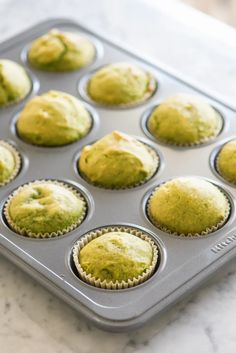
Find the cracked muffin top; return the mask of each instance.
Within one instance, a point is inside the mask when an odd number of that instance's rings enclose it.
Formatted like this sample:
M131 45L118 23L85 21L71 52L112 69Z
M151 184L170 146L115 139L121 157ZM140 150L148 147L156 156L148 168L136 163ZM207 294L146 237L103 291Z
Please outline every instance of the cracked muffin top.
M2 59L0 61L0 107L6 106L10 104L15 103L21 100L30 92L31 88L31 81L23 67L16 63L10 60Z
M28 59L30 63L34 68L46 71L59 72L77 70L89 64L94 60L95 54L95 50L94 46L87 38L76 33L67 32L63 32L56 29L53 29L46 34L36 39L32 44L28 52Z

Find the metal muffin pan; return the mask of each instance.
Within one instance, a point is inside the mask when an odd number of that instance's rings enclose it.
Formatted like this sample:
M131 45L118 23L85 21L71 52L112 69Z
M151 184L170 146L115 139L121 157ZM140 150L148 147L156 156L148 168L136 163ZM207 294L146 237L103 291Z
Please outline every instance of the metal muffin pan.
M158 82L158 89L150 99L139 105L129 108L118 109L99 106L90 101L90 112L94 119L94 124L88 135L79 141L63 147L49 148L39 147L25 143L17 135L15 129L16 116L30 97L19 103L0 110L0 138L12 143L22 155L22 168L15 180L0 189L1 210L9 194L20 185L38 179L54 179L70 183L81 190L88 203L88 211L86 217L80 226L71 232L56 238L46 239L31 239L14 233L7 225L1 212L0 227L0 252L73 307L101 328L114 331L122 331L138 327L193 290L236 255L236 221L235 212L236 188L223 181L212 169L212 154L219 144L236 134L236 110L185 82L184 78L178 79L152 62L145 60L70 20L57 19L44 22L1 44L0 57L14 60L22 64L29 70L32 81L37 83L32 95L54 89L65 91L82 99L79 92L80 83L93 70L105 64L120 61L134 62L154 74ZM154 275L144 283L130 289L118 290L110 290L98 289L83 282L77 276L71 260L73 244L84 234L100 227L122 225L139 228L151 236L159 247L160 255L159 265ZM227 222L222 228L206 237L198 238L187 238L172 236L157 229L149 220L146 214L145 207L148 196L155 186L175 176L193 175L205 178L220 186L230 199L231 205L231 213ZM90 185L78 173L76 163L82 147L100 138L113 130L119 130L134 136L154 147L160 154L160 169L147 183L132 189L122 190L107 190ZM150 138L143 127L143 116L166 97L181 92L187 92L201 95L223 115L224 127L219 136L207 144L189 148L177 148L158 143ZM71 30L89 36L99 50L96 60L89 66L81 70L68 73L50 73L34 70L25 62L25 51L31 41L55 27L64 30Z

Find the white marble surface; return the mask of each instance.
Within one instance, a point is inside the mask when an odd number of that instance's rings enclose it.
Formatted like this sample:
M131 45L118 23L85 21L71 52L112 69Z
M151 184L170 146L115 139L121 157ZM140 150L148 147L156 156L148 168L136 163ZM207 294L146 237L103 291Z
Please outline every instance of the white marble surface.
M97 352L108 353L128 352L147 353L159 352L164 353L215 353L236 353L236 336L235 332L236 322L236 279L235 262L226 268L222 275L197 292L186 302L176 306L160 320L156 320L137 332L121 334L105 333L89 325L77 314L65 304L57 299L6 260L0 256L0 353L48 353L93 353ZM147 0L144 5L144 0L42 0L35 2L28 0L0 0L0 42L38 21L50 17L72 17L98 31L102 31L117 39L122 40L131 45L142 53L150 55L153 59L161 61L211 89L236 106L236 31L198 14L194 14L180 5L175 5L169 1L163 1Z

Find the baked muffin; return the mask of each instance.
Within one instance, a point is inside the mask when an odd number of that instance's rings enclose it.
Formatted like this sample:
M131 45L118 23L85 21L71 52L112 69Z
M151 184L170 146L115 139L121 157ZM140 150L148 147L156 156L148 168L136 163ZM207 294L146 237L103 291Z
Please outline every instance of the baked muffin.
M147 181L155 172L158 166L158 158L156 154L153 150L143 143L130 136L120 132L114 131L96 142L92 145L87 146L83 148L78 164L81 175L89 182L95 185L107 188L116 189L132 187Z
M15 178L15 177L19 171L20 167L20 158L19 154L15 149L14 147L4 141L0 141L0 186L2 186L6 184Z
M156 84L151 74L131 63L122 62L108 65L103 67L97 71L95 73L90 79L87 86L87 92L91 99L98 103L115 106L132 104L142 102L151 96L155 90Z
M151 238L146 233L134 228L118 226L118 227L99 228L86 234L76 242L73 248L73 261L80 279L96 287L107 289L122 289L132 287L144 282L153 274L158 264L159 251L157 246Z
M128 281L128 279L136 278L149 268L152 262L152 248L149 243L131 234L123 232L109 232L111 233L104 234L88 243L80 252L79 259L81 266L85 272L102 281L114 282L117 281Z
M31 88L31 81L29 77L23 67L13 61L4 59L0 59L0 107L6 106L10 104L15 103L21 100L26 97L26 95L30 92Z
M152 222L159 228L165 231L179 235L202 235L207 234L217 229L224 224L229 214L229 202L225 195L215 186L211 183L207 181L192 177L181 177L170 180L155 189L148 202L148 214Z
M236 184L236 139L234 139L224 144L216 158L216 168L219 174L226 180L232 183Z
M181 146L199 144L207 141L217 136L222 128L222 119L219 113L208 104L198 97L187 94L178 94L164 100L160 105L155 108L151 114L147 124L150 132L155 138L166 143Z
M91 125L91 118L89 113L81 102L76 98L71 95L58 91L50 91L39 96L32 98L26 105L20 114L16 123L18 135L25 141L32 144L43 146L61 146L71 143L80 139L89 132Z
M31 237L48 237L60 235L70 231L80 224L85 216L86 206L84 199L76 190L63 183L54 181L36 181L20 187L10 196L4 208L4 213L10 227L16 232L23 235Z
M51 71L58 72L76 70L88 65L95 59L95 50L94 46L87 38L76 33L64 32L54 29L41 37L37 38L32 44L28 52L28 59L30 63L34 68L46 71Z

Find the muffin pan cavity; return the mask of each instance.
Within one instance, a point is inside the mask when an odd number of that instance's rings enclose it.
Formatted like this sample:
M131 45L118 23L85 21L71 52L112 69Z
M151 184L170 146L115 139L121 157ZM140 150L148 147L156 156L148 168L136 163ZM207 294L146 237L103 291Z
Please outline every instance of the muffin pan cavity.
M92 199L88 192L66 181L48 180L35 180L19 186L7 198L2 207L2 218L7 227L18 235L33 239L47 239L64 235L70 233L84 222L87 216L91 211ZM53 221L58 223L57 230L53 225ZM78 209L78 214L76 213L76 206ZM38 226L38 231L35 230Z
M27 100L37 94L40 88L40 82L36 75L29 69L28 68L24 68L27 75L30 81L30 87L29 91L26 95L19 99L8 103L7 104L2 106L0 104L0 113L2 113L2 114L6 111L8 111L20 104L25 104Z
M6 185L17 177L21 170L23 165L23 158L22 156L14 145L8 141L0 140L0 164L1 170L0 187L1 187Z
M88 33L84 34L83 32L75 30L69 28L64 30L66 31L64 32L71 32L76 34L81 35L90 41L94 47L95 51L95 55L93 61L87 65L76 70L74 70L74 72L83 71L81 70L86 70L98 62L103 58L104 52L103 45L101 41ZM42 71L33 67L32 67L28 59L28 53L33 41L32 42L28 42L23 48L21 51L20 56L22 63L31 69L37 71ZM67 72L58 72L48 71L47 74L52 75L62 75ZM42 33L42 35L44 34L46 33Z
M148 232L133 226L121 225L116 225L112 226L107 226L92 230L85 234L74 244L70 257L70 266L75 275L86 284L93 286L99 289L112 290L121 290L130 289L147 281L163 267L165 262L165 251L163 246ZM134 240L138 238L146 242L152 253L152 258L149 265L143 273L127 281L123 280L122 281L116 280L102 280L91 275L84 270L80 263L80 251L88 244L102 236L103 240L97 248L98 259L100 256L99 251L102 251L102 242L106 241L106 234L110 238L113 234L115 239L109 239L106 249L108 252L113 250L111 245L119 249L121 256L121 261L126 248L128 252L130 250L126 247L128 243L117 243L117 235L135 236ZM117 257L112 265L112 253L109 259L109 254L106 254L107 258L107 267L105 270L105 265L101 267L101 271L107 275L111 276L119 268L118 259ZM131 268L135 267L135 261L143 261L138 259L138 254L135 254L135 241L131 250L128 256L123 258L128 262L128 258L133 255L134 259L121 270L125 271L129 265ZM144 251L144 245L138 244L142 247L139 250Z
M219 163L219 158L220 154L224 148L225 147L230 143L231 143L236 140L236 136L233 136L229 139L225 140L215 147L210 155L209 161L210 167L212 171L222 182L227 184L232 187L236 188L236 182L232 179L228 177L223 175L224 174L220 172ZM225 167L226 168L230 168L231 170L231 174L234 169L235 161L236 160L233 160L235 154L233 150L232 149L232 154L228 156L228 163L226 160Z
M226 127L226 123L225 118L221 111L213 106L212 107L217 113L221 121L221 127L217 135L201 141L198 143L184 144L182 145L168 142L154 136L151 132L148 126L149 118L150 120L151 115L158 106L160 106L161 102L160 102L154 106L150 107L141 115L140 124L141 127L146 136L157 143L164 146L168 146L172 148L181 149L201 148L201 147L209 145L214 143L220 139L222 133L225 131Z
M116 185L114 180L115 176L114 174L112 179L115 185L110 186L97 182L93 182L88 178L86 174L81 171L80 166L81 153L83 153L83 149L88 145L83 146L83 147L76 155L74 161L74 169L77 175L81 178L85 180L88 184L107 190L117 191L122 190L126 190L141 187L147 183L151 180L162 170L163 166L163 158L160 153L157 149L155 145L151 144L147 139L142 139L130 136L127 136L128 138L135 139L139 142L146 148L150 158L152 159L152 169L147 177L143 178L131 185ZM104 151L104 155L109 161L107 165L108 171L110 168L114 168L115 160L116 156L114 156L114 160L109 160L109 156L106 154L109 153L109 143L103 147L108 149ZM128 179L133 172L131 169L135 167L129 165L130 171L130 175L128 172L128 165L126 171L124 168L119 169L119 165L115 165L118 169L116 174L122 174L123 170L125 173L125 177L122 179ZM110 138L113 134L124 135L123 133L114 131L110 134L105 136L105 138ZM102 167L99 165L105 162L99 158L95 164L97 168ZM100 140L96 140L89 144L90 147ZM131 155L135 152L131 147L130 151ZM112 153L116 153L113 150ZM138 157L138 153L136 152L136 153ZM103 173L105 173L105 169Z
M143 203L143 210L147 219L157 228L169 235L185 239L194 238L198 239L212 235L226 225L226 224L232 216L233 204L232 196L220 185L210 180L193 176L187 176L179 178L174 178L163 182L147 193L144 198ZM192 224L187 225L191 215L193 224L195 216L198 220L196 226L202 230L190 231ZM207 202L207 198L204 193L208 195L212 199L211 204ZM200 227L201 222L206 222L207 226ZM214 216L219 220L214 223L212 219ZM158 192L162 202L158 202ZM179 230L184 228L189 230L184 232ZM194 208L197 203L200 203L197 209ZM214 207L217 202L219 207ZM155 219L155 215L159 217L159 219ZM200 209L202 203L204 207ZM176 214L176 220L173 218ZM167 208L164 207L167 203ZM169 224L170 228L166 225ZM224 209L222 205L224 203ZM215 215L219 213L217 217Z
M79 94L84 100L93 105L99 107L106 109L117 110L121 110L133 108L137 107L146 103L152 99L158 91L159 83L158 85L158 80L154 75L152 72L148 72L146 68L141 66L138 66L138 68L141 68L151 76L150 83L150 93L146 94L143 98L137 101L131 102L133 103L121 104L107 104L95 101L89 94L88 89L89 82L94 75L101 69L105 67L110 64L105 65L92 70L88 73L84 74L81 78L78 83L78 92ZM132 62L129 63L132 64Z
M86 134L77 140L67 143L63 145L55 145L50 146L46 145L41 145L35 144L29 141L27 141L20 136L17 127L17 122L19 118L21 112L23 108L19 111L15 113L10 124L10 130L13 137L18 140L18 143L25 145L26 148L30 146L30 148L54 150L70 147L72 145L74 145L83 142L92 134L96 133L98 128L99 128L99 116L96 110L90 105L85 102L82 102L84 107L87 111L89 114L91 121L91 125L88 130Z
M215 158L224 143L236 133L235 110L221 101L175 77L155 64L140 57L70 20L57 19L44 22L1 44L0 55L18 63L20 58L32 81L32 90L29 96L19 103L0 110L0 139L11 143L21 155L21 169L17 176L9 183L0 188L1 215L0 224L0 252L27 272L95 324L104 329L115 331L125 331L138 327L192 291L218 269L236 256L236 222L235 211L236 189L219 175L215 168ZM105 285L94 286L86 276L82 280L72 260L74 245L92 232L94 234L101 229L119 227L133 230L146 234L153 242L158 250L157 265L149 277L135 285ZM176 236L160 229L149 218L146 211L147 203L156 187L173 179L191 175L210 182L219 191L229 207L230 214L226 214L219 227L207 235L201 236ZM37 180L56 181L70 186L81 194L87 206L82 221L58 236L43 238L48 231L31 232L42 237L31 238L12 224L6 212L9 201L18 189ZM156 154L159 163L152 175L139 185L129 188L116 190L97 187L89 183L81 174L77 166L83 147L90 145L115 131L132 136ZM75 142L61 147L42 147L27 143L18 136L16 129L16 121L25 104L36 94L40 95L51 90L64 92L80 99L92 118L92 126L87 135ZM182 147L168 145L154 138L147 128L147 121L153 109L167 98L178 93L184 93L200 96L220 113L222 120L222 128L217 137L196 146ZM32 69L27 60L27 50L33 41L54 28L64 31L75 32L87 37L95 44L97 53L95 61L86 67L75 71L54 73ZM136 103L117 106L97 104L87 95L86 88L88 81L101 67L118 62L133 64L151 74L157 87L147 99ZM133 174L140 172L139 168L140 154L134 149L135 159ZM141 168L141 175L148 174L149 168ZM125 159L122 169L127 172L127 164ZM94 171L98 167L95 162Z

